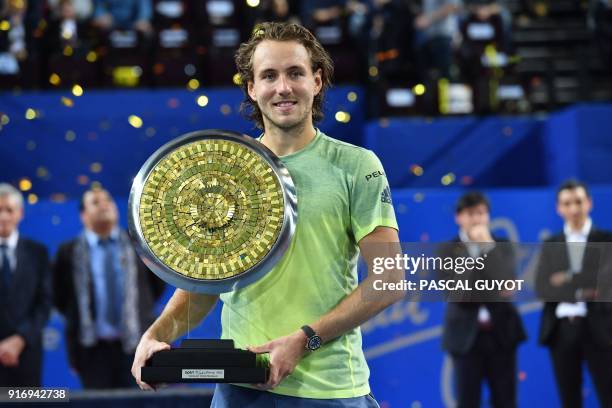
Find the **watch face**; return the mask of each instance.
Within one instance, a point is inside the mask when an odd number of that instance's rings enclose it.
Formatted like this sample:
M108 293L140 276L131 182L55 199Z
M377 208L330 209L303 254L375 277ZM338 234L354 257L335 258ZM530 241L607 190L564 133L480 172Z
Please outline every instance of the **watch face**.
M315 335L308 339L308 349L311 350L315 350L321 347L321 339L319 336Z

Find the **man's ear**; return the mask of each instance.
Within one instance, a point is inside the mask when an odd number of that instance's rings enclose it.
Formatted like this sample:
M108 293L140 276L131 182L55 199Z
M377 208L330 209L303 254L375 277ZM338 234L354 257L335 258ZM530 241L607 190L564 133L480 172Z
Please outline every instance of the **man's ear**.
M320 92L322 88L322 72L321 68L320 68L315 71L314 76L315 86L315 90L314 95L318 95Z
M256 100L256 94L254 89L254 85L253 81L248 81L247 86L247 90L250 98L255 102Z

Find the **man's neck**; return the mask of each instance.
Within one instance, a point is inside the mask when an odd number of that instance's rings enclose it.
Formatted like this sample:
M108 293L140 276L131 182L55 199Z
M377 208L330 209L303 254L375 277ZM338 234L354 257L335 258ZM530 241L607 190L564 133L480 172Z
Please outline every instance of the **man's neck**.
M588 220L588 218L577 224L568 224L569 230L574 233L581 233L586 224Z
M109 238L113 231L114 227L114 225L106 226L107 225L103 226L97 226L94 228L90 228L90 230L96 234L100 239L105 239Z
M261 140L261 142L278 156L285 156L299 151L308 145L316 136L316 131L311 122L310 124L286 130L275 127L269 127L269 130L266 130Z

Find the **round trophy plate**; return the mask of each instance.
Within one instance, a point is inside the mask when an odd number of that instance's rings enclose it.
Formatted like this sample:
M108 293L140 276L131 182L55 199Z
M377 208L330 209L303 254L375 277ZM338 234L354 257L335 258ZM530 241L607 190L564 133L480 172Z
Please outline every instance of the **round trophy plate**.
M160 148L146 161L134 180L129 199L129 229L137 244L137 250L144 262L155 274L168 283L188 291L215 294L234 290L252 283L267 273L284 254L294 234L297 215L297 198L294 185L287 169L275 155L262 144L247 136L223 130L204 130L190 133L173 140Z

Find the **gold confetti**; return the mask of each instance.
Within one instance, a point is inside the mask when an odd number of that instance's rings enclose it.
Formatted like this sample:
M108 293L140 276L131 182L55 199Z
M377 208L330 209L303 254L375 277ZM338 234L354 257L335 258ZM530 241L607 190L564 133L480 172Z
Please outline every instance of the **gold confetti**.
M76 84L72 87L72 94L77 97L79 97L83 95L83 89L80 85Z
M131 115L128 117L128 121L132 127L133 126L134 128L138 128L142 127L143 123L142 119L139 116L135 115Z
M417 84L412 89L415 95L419 96L423 95L426 91L426 87L422 84Z
M35 194L31 193L27 195L27 200L30 205L33 205L37 203L38 201L38 196Z
M19 184L18 185L20 190L26 192L24 191L28 191L32 188L32 184L31 181L27 178L23 178L19 180Z
M102 167L101 163L97 162L95 162L90 164L90 171L93 173L99 173L102 171Z
M76 139L76 135L74 131L70 130L68 130L65 134L65 140L69 142L71 142L75 140Z
M63 105L70 108L74 106L74 104L73 100L67 97L62 97L61 100Z
M198 80L194 78L188 81L187 88L190 90L195 90L199 88L200 84Z
M223 104L220 108L221 113L226 116L230 114L232 110L230 106L227 104Z
M38 166L36 173L38 178L48 178L49 176L49 172L45 167L41 166L39 168Z
M49 78L49 81L52 85L57 86L61 84L61 80L60 76L56 73L52 73Z
M94 51L89 51L86 57L86 60L91 63L92 63L96 61L98 57L96 53Z
M441 178L441 183L446 186L450 185L451 184L455 181L455 175L452 173L448 173Z
M410 167L410 171L416 176L422 176L424 171L422 167L416 164L414 164Z
M335 117L336 121L340 122L341 123L347 123L350 121L351 117L349 113L347 112L342 111L338 111L337 113L336 111Z
M37 113L34 109L30 108L28 108L25 113L25 118L28 120L32 120L36 118L37 117Z
M202 95L197 98L197 104L201 107L206 107L209 101L208 97L204 95Z

